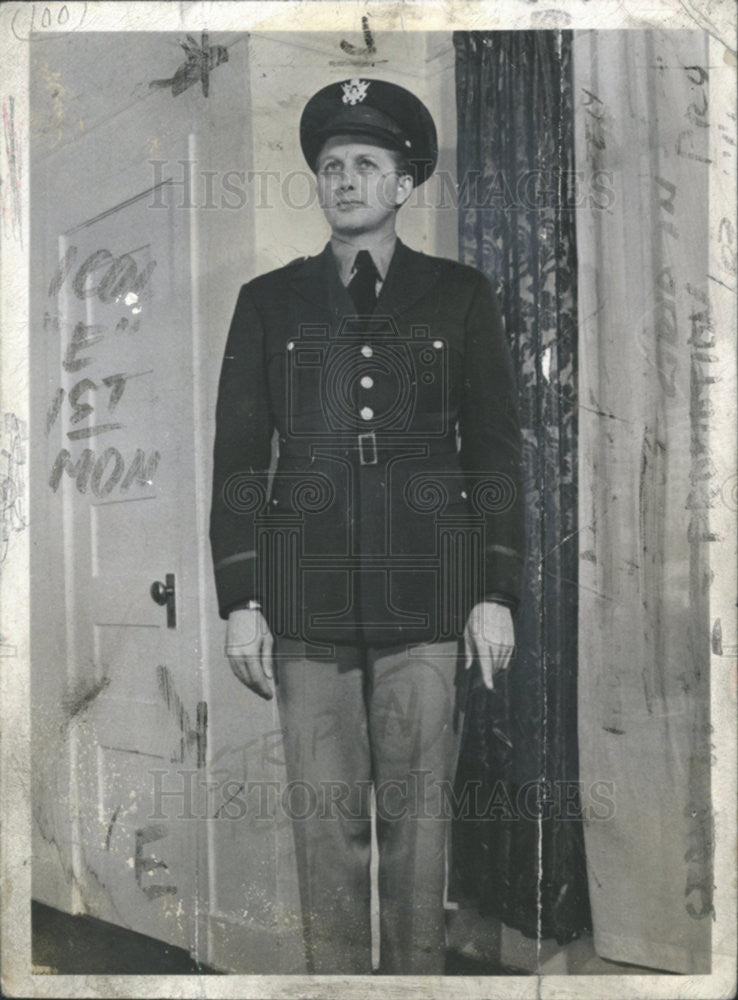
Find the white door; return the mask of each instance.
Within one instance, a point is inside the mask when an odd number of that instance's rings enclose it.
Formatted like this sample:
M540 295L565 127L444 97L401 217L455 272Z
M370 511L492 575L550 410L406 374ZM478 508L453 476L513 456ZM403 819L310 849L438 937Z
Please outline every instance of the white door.
M53 906L92 915L185 948L224 969L277 972L300 968L301 952L289 825L284 820L233 814L243 782L283 779L275 706L262 703L234 681L222 652L223 623L217 619L206 535L215 385L234 297L249 268L249 214L215 210L224 204L200 176L212 164L221 172L249 168L242 156L249 116L245 39L232 39L227 64L213 70L207 97L200 82L180 92L162 69L182 57L175 35L70 38L43 52L42 72L85 114L61 117L32 149L33 190L32 385L32 662L34 753L34 897Z
M188 211L153 208L162 189L153 189L143 169L139 178L132 170L126 196L92 180L83 198L62 196L53 203L48 235L56 234L57 265L47 285L49 348L56 361L57 382L49 396L46 486L60 513L63 542L67 684L65 707L69 720L70 804L75 804L72 869L86 911L186 947L192 941L198 886L193 823L176 822L183 804L156 792L172 789L175 769L202 763L206 745L206 720L199 667L196 556L197 521L191 459L194 431ZM54 170L78 178L90 144L77 141L53 159Z

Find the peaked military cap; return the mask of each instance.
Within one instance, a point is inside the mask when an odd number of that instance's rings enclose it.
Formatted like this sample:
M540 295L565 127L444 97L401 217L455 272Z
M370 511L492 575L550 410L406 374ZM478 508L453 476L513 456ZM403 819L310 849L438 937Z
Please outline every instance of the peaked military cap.
M401 86L382 80L357 77L328 85L316 93L305 106L300 123L300 140L303 153L311 169L315 171L317 157L327 139L338 134L364 136L375 145L395 150L403 154L416 185L422 184L432 173L437 163L438 151L436 129L430 112L416 96Z

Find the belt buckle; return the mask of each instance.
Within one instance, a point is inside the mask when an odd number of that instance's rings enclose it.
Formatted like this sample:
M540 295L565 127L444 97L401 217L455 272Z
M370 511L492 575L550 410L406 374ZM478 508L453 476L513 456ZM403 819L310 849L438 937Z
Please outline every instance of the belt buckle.
M360 465L374 465L378 464L376 440L375 432L372 431L358 435L359 457ZM369 458L365 452L365 445L370 445Z

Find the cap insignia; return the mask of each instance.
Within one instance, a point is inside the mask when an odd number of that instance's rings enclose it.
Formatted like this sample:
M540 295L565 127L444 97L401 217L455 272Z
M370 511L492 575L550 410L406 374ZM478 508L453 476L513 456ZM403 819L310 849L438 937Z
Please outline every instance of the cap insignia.
M342 84L343 95L342 102L353 106L362 102L365 98L370 82L361 80L357 78L353 78Z

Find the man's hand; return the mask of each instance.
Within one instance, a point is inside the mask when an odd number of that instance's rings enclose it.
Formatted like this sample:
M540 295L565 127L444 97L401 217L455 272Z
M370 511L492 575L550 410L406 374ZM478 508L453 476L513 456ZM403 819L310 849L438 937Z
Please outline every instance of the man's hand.
M514 648L514 630L511 610L503 605L493 602L485 602L475 605L470 614L464 632L465 654L465 669L469 669L476 657L480 665L482 679L485 686L492 691L494 674L508 667Z
M234 674L244 684L263 698L269 700L273 698L273 638L267 622L259 610L239 609L231 612L228 618L225 651Z

